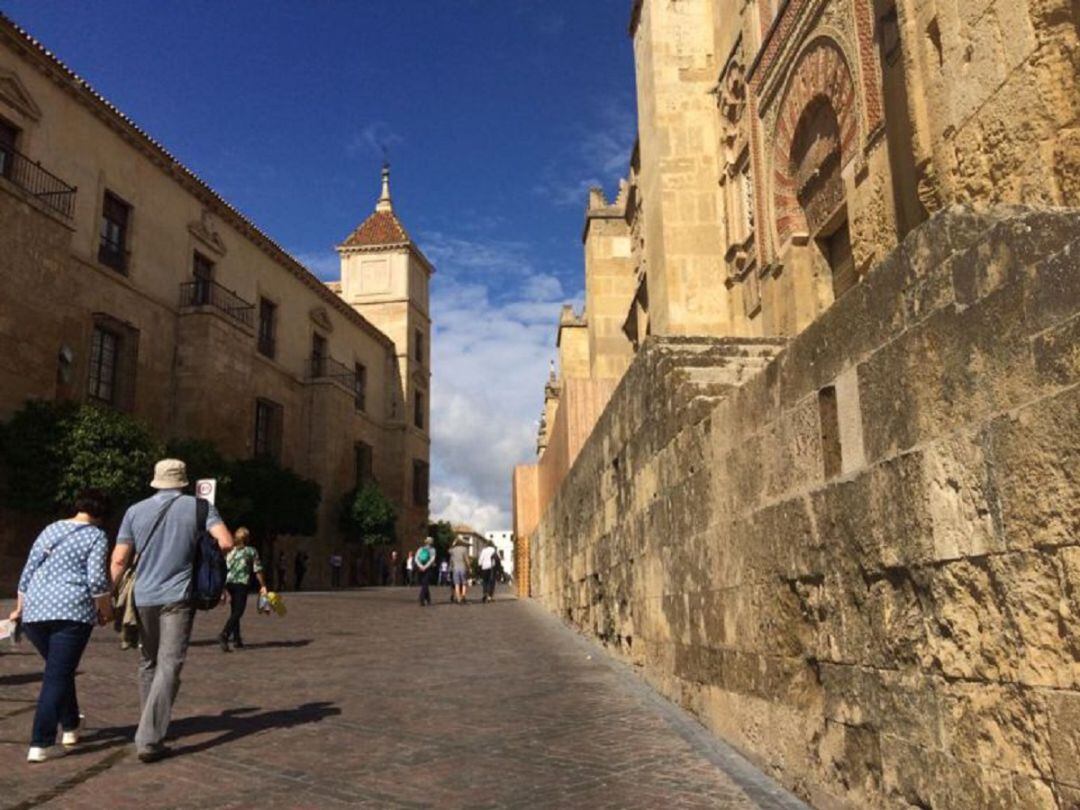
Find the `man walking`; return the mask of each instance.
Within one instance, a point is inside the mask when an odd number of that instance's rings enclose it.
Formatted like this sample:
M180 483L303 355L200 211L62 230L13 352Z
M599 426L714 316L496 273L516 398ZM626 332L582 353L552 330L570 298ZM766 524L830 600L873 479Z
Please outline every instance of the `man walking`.
M415 566L419 579L420 589L419 600L421 606L431 605L430 587L432 576L435 570L436 554L433 538L429 536L425 538L425 544L418 550L415 556Z
M341 571L343 563L343 557L336 552L329 556L329 563L331 571L331 588L339 588L341 584Z
M139 680L141 715L135 738L136 751L140 762L155 762L168 754L163 742L167 731L193 624L192 575L197 537L204 527L198 524L198 499L181 492L188 484L185 463L174 458L157 462L150 486L159 492L131 506L124 515L111 561L111 576L115 583L136 554L135 598L140 648ZM224 553L233 548L233 537L212 504L207 504L205 527Z
M450 565L452 573L453 586L452 601L456 601L460 604L465 604L468 584L469 564L470 557L467 543L459 537L455 541L450 550Z
M483 586L483 595L482 602L494 601L497 552L493 544L482 549L479 556L479 564Z

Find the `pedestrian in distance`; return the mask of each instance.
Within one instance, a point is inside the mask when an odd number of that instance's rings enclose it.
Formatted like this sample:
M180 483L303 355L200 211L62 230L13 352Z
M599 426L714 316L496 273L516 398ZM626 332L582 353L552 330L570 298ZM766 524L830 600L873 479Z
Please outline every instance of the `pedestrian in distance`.
M294 586L296 591L300 591L302 587L302 583L307 571L308 559L307 553L298 549L294 558Z
M156 762L169 754L163 743L167 732L191 635L194 617L193 567L198 539L205 530L224 554L233 549L233 537L212 503L182 493L188 485L186 465L178 459L165 459L157 462L150 486L157 490L156 494L129 507L123 518L111 562L111 576L115 584L136 556L134 594L137 615L140 656L139 683L141 714L135 737L136 754L141 763Z
M414 568L415 562L414 557L414 553L410 551L405 562L405 576L406 584L410 586L414 585Z
M331 572L331 588L339 588L341 584L341 573L343 562L343 557L336 552L329 557L329 564Z
M226 557L227 574L226 579L226 590L230 607L230 615L219 637L219 642L223 652L230 652L230 640L234 642L236 648L241 650L244 646L240 630L240 623L246 608L252 579L257 580L260 596L265 596L268 591L258 551L250 545L250 532L246 527L239 527L234 534L234 547Z
M438 585L448 585L452 586L449 573L449 564L448 560L444 558L439 564L439 574Z
M285 551L279 551L277 556L276 567L276 587L279 592L286 591L286 572L287 568Z
M39 535L32 546L18 582L17 605L8 618L17 623L46 663L34 717L27 761L40 763L61 755L79 742L81 719L75 681L78 666L95 624L104 624L112 619L112 598L107 566L109 540L100 527L109 510L108 498L98 489L84 489L76 495L73 517L50 524ZM58 725L62 732L61 745L56 745Z
M396 586L400 585L401 571L401 561L399 556L399 552L396 549L391 551L390 558L390 571L392 579L392 585L396 587Z
M468 585L470 557L467 543L459 537L454 542L450 550L450 565L452 574L453 586L451 600L463 605L466 604Z
M425 538L424 545L419 548L415 556L415 563L420 587L419 602L421 606L431 605L430 584L434 573L437 556L433 538L429 536Z
M495 561L498 557L497 551L493 545L490 545L481 550L479 557L479 566L481 574L483 593L482 602L494 601L495 579L497 573Z

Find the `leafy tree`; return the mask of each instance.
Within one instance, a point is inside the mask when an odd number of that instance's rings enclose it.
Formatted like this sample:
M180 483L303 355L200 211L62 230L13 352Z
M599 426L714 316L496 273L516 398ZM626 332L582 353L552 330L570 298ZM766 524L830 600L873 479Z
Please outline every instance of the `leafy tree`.
M236 461L230 467L229 497L235 499L237 525L243 523L255 533L273 537L280 534L313 535L317 530L317 512L322 496L319 484L282 467L272 459L256 458Z
M383 546L393 544L396 539L396 512L392 503L374 483L366 483L362 487L347 494L343 501L341 518L342 528L349 537L358 540L368 546Z
M162 447L146 427L129 415L96 405L30 401L3 427L0 437L0 455L7 469L4 503L21 511L54 513L68 507L80 488L97 487L109 493L118 508L146 495L154 461L162 455Z
M428 527L428 534L432 537L440 559L447 557L451 546L455 538L455 534L451 523L447 521L439 521L434 523L430 523Z
M231 461L222 456L213 444L200 440L179 440L169 444L169 454L186 462L190 481L214 477L218 482L216 503L223 516L233 526L246 525L257 538L271 540L279 534L313 535L317 529L317 511L322 495L318 484L282 467L275 460L264 458Z

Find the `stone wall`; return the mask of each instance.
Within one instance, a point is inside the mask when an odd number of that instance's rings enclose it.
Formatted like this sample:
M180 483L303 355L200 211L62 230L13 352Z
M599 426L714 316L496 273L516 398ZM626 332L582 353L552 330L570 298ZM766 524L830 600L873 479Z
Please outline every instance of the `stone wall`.
M767 364L738 386L731 359L769 352L769 347L723 340L703 350L677 340L650 338L634 361L529 542L532 596L636 666L650 682L817 807L1076 807L1080 798L1080 214L1006 209L984 214L949 208L910 234L900 247ZM702 350L714 368L728 367L728 383L703 383Z

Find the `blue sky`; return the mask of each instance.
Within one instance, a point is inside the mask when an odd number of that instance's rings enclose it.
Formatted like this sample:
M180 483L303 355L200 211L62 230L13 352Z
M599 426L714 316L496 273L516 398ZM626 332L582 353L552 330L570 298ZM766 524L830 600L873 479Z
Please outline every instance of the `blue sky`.
M582 299L581 227L587 187L601 183L611 194L626 168L635 127L632 49L627 32L630 0L318 0L205 2L5 0L0 7L322 278L336 278L337 259L331 248L371 211L384 148L392 161L394 205L406 226L438 268L433 290L433 513L485 529L509 528L509 479L512 463L530 460L559 303Z

